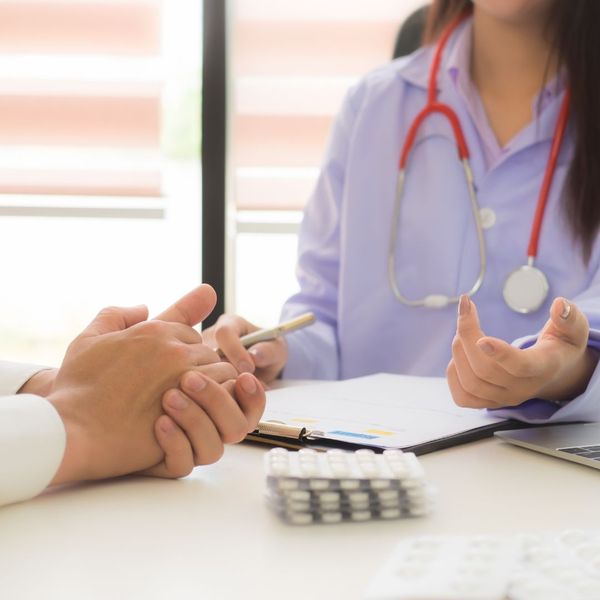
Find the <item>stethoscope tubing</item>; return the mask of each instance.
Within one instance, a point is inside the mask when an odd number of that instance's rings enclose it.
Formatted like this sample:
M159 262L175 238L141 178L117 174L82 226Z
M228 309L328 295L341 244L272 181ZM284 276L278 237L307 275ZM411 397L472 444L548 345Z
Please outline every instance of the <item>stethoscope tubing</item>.
M409 299L400 291L396 274L396 254L402 201L404 194L407 168L410 157L419 129L427 118L436 113L446 118L451 127L466 180L471 209L476 226L480 266L477 278L469 291L464 293L470 296L474 295L482 286L487 269L487 256L479 203L477 197L472 170L469 161L469 149L457 114L449 105L439 102L437 96L437 78L441 63L443 52L450 36L469 13L457 16L444 31L435 50L429 75L427 103L415 118L409 129L402 147L398 163L398 173L388 255L388 278L395 297L402 303L411 307L422 307L441 308L459 301L461 295L449 296L441 294L431 294L421 299ZM546 206L568 120L570 104L570 90L566 90L554 134L550 153L537 204L528 246L526 266L519 268L507 278L503 294L508 305L514 310L521 313L532 312L541 306L545 297L527 306L519 306L507 298L508 282L516 271L527 269L537 272L537 276L545 280L545 275L534 266L538 250L540 234Z

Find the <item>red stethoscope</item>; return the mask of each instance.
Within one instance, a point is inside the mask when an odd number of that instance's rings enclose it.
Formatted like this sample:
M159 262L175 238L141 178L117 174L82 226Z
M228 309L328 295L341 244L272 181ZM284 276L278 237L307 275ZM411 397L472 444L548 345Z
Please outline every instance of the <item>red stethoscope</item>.
M451 296L440 294L431 294L419 299L409 299L400 292L396 276L395 258L399 226L400 208L405 185L407 163L419 129L427 117L437 113L446 118L451 126L465 175L471 208L477 231L480 263L479 274L474 284L466 294L472 296L478 291L482 284L487 269L487 258L481 216L469 160L469 150L457 115L449 105L439 102L437 96L437 78L444 49L450 36L469 13L458 16L444 31L435 50L429 77L427 104L412 123L401 150L388 258L388 274L391 287L397 299L407 306L416 307L441 308L459 301L461 295ZM542 271L534 265L538 250L538 245L544 213L569 115L570 92L568 89L564 96L554 134L550 153L538 200L527 251L527 262L509 275L504 283L503 296L506 303L512 310L524 314L534 312L540 308L548 296L549 290L548 280Z

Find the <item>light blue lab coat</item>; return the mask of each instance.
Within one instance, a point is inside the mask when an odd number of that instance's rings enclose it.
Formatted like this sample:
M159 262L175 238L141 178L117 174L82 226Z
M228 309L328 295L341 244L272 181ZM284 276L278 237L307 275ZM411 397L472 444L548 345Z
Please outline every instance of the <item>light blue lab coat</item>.
M428 47L373 72L350 91L335 122L319 179L306 209L299 240L298 278L301 291L289 299L284 308L283 319L311 310L317 314L318 324L289 336L289 361L284 371L284 378L339 379L381 372L442 376L451 357L451 344L456 328L456 304L442 309L408 308L397 301L387 280L388 247L401 145L413 120L426 103L426 87L432 52ZM551 300L558 295L574 300L591 322L590 344L600 348L600 249L596 243L589 264L584 263L580 246L574 242L560 202L573 149L572 131L568 129L562 147L543 223L537 263L549 279L550 293L540 311L526 315L514 313L504 302L502 292L505 279L514 269L525 264L533 217L563 94L559 94L531 124L518 134L495 164L486 166L479 133L444 64L438 77L439 99L453 107L459 117L471 152L471 161L480 207L492 209L496 223L484 232L489 262L483 285L474 297L485 334L520 344L531 343L547 319ZM478 276L479 260L476 233L463 173L448 123L437 116L429 119L421 130L409 162L396 251L396 274L404 296L417 299L430 294L456 295L468 291ZM600 420L600 368L596 370L586 392L563 407L535 398L516 408L499 410L500 415L536 422L572 420Z

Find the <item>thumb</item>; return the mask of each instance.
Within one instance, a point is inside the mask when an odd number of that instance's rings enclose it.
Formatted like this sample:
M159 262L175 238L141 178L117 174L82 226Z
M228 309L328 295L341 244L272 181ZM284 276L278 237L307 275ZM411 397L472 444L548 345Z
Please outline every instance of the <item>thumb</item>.
M464 293L460 299L458 309L457 330L457 334L465 339L474 343L485 335L481 328L477 309L475 303Z
M547 335L559 338L566 342L578 347L587 344L589 333L589 324L585 316L576 305L563 298L559 297L554 300L550 309L550 318L543 332L543 336Z
M155 317L155 319L170 322L182 323L191 327L203 321L213 310L216 304L217 298L215 290L209 284L202 284L181 298L171 306Z
M132 307L110 307L102 309L95 318L83 331L79 337L89 337L101 335L112 332L124 330L138 323L146 320L148 316L148 309L144 304Z

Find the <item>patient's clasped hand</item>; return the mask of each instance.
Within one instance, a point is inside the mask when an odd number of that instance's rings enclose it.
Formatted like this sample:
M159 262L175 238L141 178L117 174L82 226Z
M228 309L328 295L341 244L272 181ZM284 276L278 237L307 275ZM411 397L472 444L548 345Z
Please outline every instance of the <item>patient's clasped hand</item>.
M242 441L246 433L254 429L264 409L265 393L252 374L241 374L202 342L202 336L192 327L204 319L214 309L216 294L210 286L202 285L186 295L153 320L149 320L146 306L104 309L70 345L59 369L43 371L33 376L18 392L45 396L61 416L66 432L66 445L62 461L52 481L58 483L104 478L136 473L165 477L180 477L186 475L197 465L212 463L220 458L225 444Z

